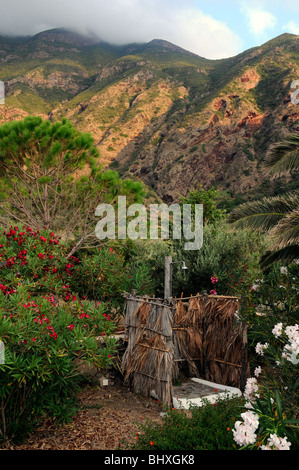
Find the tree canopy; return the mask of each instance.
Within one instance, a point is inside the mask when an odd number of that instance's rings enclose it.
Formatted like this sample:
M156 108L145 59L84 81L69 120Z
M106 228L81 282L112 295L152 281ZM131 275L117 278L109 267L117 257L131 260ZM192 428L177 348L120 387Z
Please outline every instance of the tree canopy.
M118 195L126 195L128 203L141 202L145 194L143 185L139 182L121 179L117 172L101 167L99 153L90 134L80 132L67 120L52 123L39 117L28 117L23 120L4 124L0 128L0 176L1 180L0 199L0 221L8 226L13 222L25 223L37 229L48 229L60 233L67 239L73 239L77 248L94 235L96 223L95 212L97 206L102 203L116 203Z

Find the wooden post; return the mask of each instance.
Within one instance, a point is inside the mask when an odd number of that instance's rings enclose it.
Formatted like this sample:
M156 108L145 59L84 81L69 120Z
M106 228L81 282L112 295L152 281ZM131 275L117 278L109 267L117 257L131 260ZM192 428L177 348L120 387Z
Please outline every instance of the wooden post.
M203 297L203 310L202 331L202 341L203 361L203 371L205 379L205 380L209 380L209 364L206 352L206 333L207 329L206 314L206 306L208 298L207 292L205 291L204 290Z
M172 258L171 256L167 256L166 258L165 256L165 270L164 289L164 300L168 300L172 298Z
M246 384L247 361L248 344L247 333L247 326L243 321L242 323L242 365L240 381L240 388L241 392L244 392Z

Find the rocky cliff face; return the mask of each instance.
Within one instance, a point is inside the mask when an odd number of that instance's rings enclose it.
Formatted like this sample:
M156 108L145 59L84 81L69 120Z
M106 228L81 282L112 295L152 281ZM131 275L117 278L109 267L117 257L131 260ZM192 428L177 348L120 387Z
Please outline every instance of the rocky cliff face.
M220 61L210 61L194 55L165 41L153 41L148 44L118 48L67 32L59 30L42 33L33 38L18 40L0 39L0 79L6 83L6 104L0 107L0 122L21 118L29 114L38 114L52 121L66 116L81 130L92 134L100 151L103 163L116 169L123 175L129 174L141 179L166 201L177 201L180 195L184 195L201 184L205 187L216 186L220 189L222 199L228 203L236 197L244 199L283 189L282 184L294 184L293 180L270 183L261 167L268 146L286 135L299 131L299 107L291 101L291 82L299 79L299 37L292 35L284 35L260 47L245 52L234 58Z

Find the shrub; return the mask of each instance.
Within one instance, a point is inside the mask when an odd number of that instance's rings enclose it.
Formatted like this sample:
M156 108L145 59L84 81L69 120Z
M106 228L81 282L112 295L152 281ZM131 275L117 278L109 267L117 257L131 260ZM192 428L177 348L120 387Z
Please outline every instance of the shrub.
M91 299L102 299L114 304L119 304L122 300L121 293L127 290L129 282L128 274L124 256L118 248L114 248L104 246L84 254L80 254L80 262L73 271L70 281L70 287L77 292L81 296L85 296Z
M241 310L240 317L247 322L250 342L251 366L254 371L253 377L248 378L244 394L247 401L245 405L248 411L241 414L242 420L237 421L234 431L234 436L237 444L242 448L250 450L254 449L271 450L299 450L298 391L299 377L298 373L299 353L299 327L296 321L298 317L298 264L294 263L288 266L273 265L267 273L252 286L251 292Z
M286 267L276 264L272 265L269 271L253 282L249 294L243 298L243 305L241 313L242 317L249 325L248 331L250 343L254 348L257 343L266 343L273 336L272 331L275 325L279 323L289 324L293 324L298 321L299 268L299 264L294 263Z
M59 294L68 300L71 294L68 289L65 288L76 264L78 264L79 259L74 257L68 259L65 254L67 250L62 244L60 238L56 236L51 232L34 230L27 226L20 227L11 227L9 231L3 231L0 236L0 257L1 263L0 267L2 290L4 293L9 292L13 293L17 286L22 285L28 289L29 293L40 294L45 293L48 295L51 293Z
M136 443L133 447L134 450L203 450L233 450L236 448L231 431L234 425L235 416L240 412L242 402L239 399L229 400L220 399L215 405L208 403L202 407L191 407L190 414L181 410L168 410L163 418L162 424L158 425L149 421L145 424L139 425L140 429Z
M76 257L69 261L64 255L64 248L57 237L46 232L34 231L28 227L21 229L14 227L0 236L1 275L0 294L0 338L5 347L5 361L0 366L0 441L19 440L36 424L45 413L55 419L57 423L67 421L76 411L75 395L80 377L79 366L82 360L92 363L101 370L111 364L115 348L115 341L109 336L115 329L106 306L103 302L93 302L79 298L77 293L71 290L69 281L80 262ZM103 344L100 338L105 338Z
M211 277L217 277L217 293L223 295L242 295L248 292L254 280L261 275L261 270L259 264L260 256L263 246L263 242L262 237L247 230L232 230L225 222L214 225L208 225L204 227L203 234L203 245L201 249L197 251L187 251L183 249L183 243L175 241L173 245L173 249L176 253L176 259L185 261L189 270L183 273L180 271L174 272L173 283L175 295L179 295L183 292L189 295L194 295L206 289L208 293L216 287L211 282Z
M172 242L167 240L136 240L131 248L131 252L128 261L131 277L130 288L135 289L139 295L145 294L149 295L153 293L157 296L164 297L164 281L165 257L174 254L173 249Z
M248 402L244 405L248 411L241 414L242 421L237 421L233 430L234 438L237 444L243 448L248 449L259 448L263 450L299 450L299 424L297 407L298 401L297 394L299 378L298 374L299 352L299 325L287 326L279 323L272 330L272 338L265 344L257 343L256 352L263 357L262 363L263 369L259 365L254 372L255 377L248 378L244 394Z

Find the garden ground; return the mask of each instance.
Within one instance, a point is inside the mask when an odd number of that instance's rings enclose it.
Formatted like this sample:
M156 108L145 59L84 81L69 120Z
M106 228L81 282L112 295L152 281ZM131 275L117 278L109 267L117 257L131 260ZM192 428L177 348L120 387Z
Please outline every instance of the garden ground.
M138 425L142 420L150 419L157 422L161 422L161 407L155 399L143 397L132 393L128 388L123 386L119 379L112 385L105 387L86 385L81 391L79 396L81 408L73 421L67 425L56 427L51 420L46 419L27 439L24 444L12 446L8 450L114 450L125 443L130 444L135 442L139 430Z

